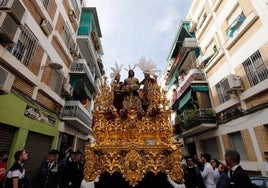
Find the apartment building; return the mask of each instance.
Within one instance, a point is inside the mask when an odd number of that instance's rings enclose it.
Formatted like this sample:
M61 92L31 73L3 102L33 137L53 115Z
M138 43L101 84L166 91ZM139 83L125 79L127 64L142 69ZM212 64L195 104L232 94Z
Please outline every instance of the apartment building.
M226 149L235 149L241 154L241 165L252 175L264 175L264 164L263 153L268 150L268 76L268 56L266 52L268 47L268 38L267 34L268 4L267 0L236 0L232 1L222 0L194 0L189 11L187 18L180 23L176 37L170 51L167 68L162 80L162 89L167 91L167 95L170 99L173 112L171 118L171 123L174 129L174 136L183 142L185 155L198 156L202 153L210 153L213 157L224 161L224 153Z
M93 101L95 94L98 90L98 85L104 73L104 69L101 58L103 51L100 38L102 37L97 15L96 8L84 7L84 0L63 0L59 1L47 0L5 0L0 3L0 119L0 150L7 150L12 157L16 150L25 148L29 154L30 160L25 164L30 177L51 148L58 148L62 154L70 147L84 151L84 143L90 137L92 129L92 110L94 105ZM10 157L9 164L14 158Z

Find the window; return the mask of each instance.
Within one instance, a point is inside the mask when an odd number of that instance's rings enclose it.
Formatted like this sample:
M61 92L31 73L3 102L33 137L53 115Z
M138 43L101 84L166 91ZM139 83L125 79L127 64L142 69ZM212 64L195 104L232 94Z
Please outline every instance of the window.
M223 80L220 81L220 82L216 84L216 90L219 98L220 104L224 103L230 99L230 95L229 94L224 92L224 89L222 83Z
M32 61L35 51L36 46L38 41L37 39L27 26L26 26L22 28L22 31L18 41L17 44L11 47L8 47L7 50L11 52L16 58L28 68L32 65Z
M50 5L50 0L42 0L44 6L47 11Z
M241 160L247 160L247 156L244 146L243 140L241 135L240 132L237 132L229 134L232 144L234 150L236 150L240 155Z
M66 21L63 27L62 37L64 41L64 42L68 48L70 47L71 43L72 35L69 25L67 23Z
M243 66L250 85L251 87L258 84L259 83L268 78L268 70L264 63L264 61L259 51L257 51L242 63Z
M71 0L71 4L74 11L76 11L76 10L78 7L77 0Z
M48 85L53 91L59 95L60 95L64 79L64 77L61 71L59 70L57 70L53 69L53 71L50 82Z
M245 16L240 6L237 6L232 13L227 19L227 24L228 22L229 27L226 32L229 37L232 37L238 32L241 25L245 19Z
M20 41L18 41L18 42L14 48L13 53L13 54L18 60L22 61L26 52L26 48L22 42Z
M207 139L202 141L203 147L205 153L209 153L213 159L214 158L219 159L218 149L217 142L217 141L215 137L213 138Z

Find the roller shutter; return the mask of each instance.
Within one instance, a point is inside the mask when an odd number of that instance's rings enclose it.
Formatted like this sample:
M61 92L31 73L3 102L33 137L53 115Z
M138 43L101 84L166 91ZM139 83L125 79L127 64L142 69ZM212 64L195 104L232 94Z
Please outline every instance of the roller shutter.
M53 137L33 132L30 131L27 138L25 146L25 148L28 154L28 161L26 161L24 165L27 173L30 179L31 179L36 172L37 168L39 167L41 163L46 157L48 153L48 152L51 148L52 141Z
M15 133L17 129L17 128L3 124L0 124L0 149L1 151L4 150L8 152L10 152L10 150L13 140Z

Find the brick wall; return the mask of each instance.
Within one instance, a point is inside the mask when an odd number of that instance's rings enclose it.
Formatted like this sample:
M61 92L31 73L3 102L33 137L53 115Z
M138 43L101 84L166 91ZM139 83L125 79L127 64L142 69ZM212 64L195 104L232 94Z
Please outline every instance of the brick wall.
M65 51L61 46L56 38L57 37L53 37L52 44L55 49L59 55L66 65L68 67L69 67L71 63L69 59L67 58L67 54L65 54L70 52L65 52ZM55 30L56 29L60 34L64 31L63 30L65 22L61 14L60 13L57 21ZM73 38L71 42L70 40L70 45L73 41ZM69 48L68 45L67 48Z
M255 154L254 149L251 137L248 129L245 129L240 131L243 141L244 145L247 155L249 161L257 161L256 152Z
M42 19L43 19L36 8L33 2L34 1L24 0L23 1L24 5L25 5L30 13L38 24L41 24Z
M43 67L43 72L41 80L41 82L43 82L48 85L51 79L52 75L52 73L53 69L48 67L44 68ZM50 58L47 58L46 65L47 65L51 62Z
M222 137L223 144L224 148L224 150L229 149L233 148L232 147L231 141L228 135L229 134L223 134Z
M54 20L55 15L57 8L56 2L54 1L50 1L50 5L48 9L48 12L52 20Z
M222 149L221 150L221 145L219 137L216 137L217 146L218 150L219 160L223 160L222 161L224 160L223 154L224 156Z
M40 66L42 58L44 54L44 49L39 45L37 45L35 50L32 62L33 62L30 68L31 71L37 76L41 67Z
M268 98L267 91L263 91L263 92L250 98L246 100L245 101L246 105L248 109L255 107L259 105L268 103Z
M259 50L263 59L266 66L267 68L268 66L268 53L267 55L268 47L268 42L266 42Z
M258 145L260 149L262 155L265 152L263 151L268 151L268 128L267 124L265 127L265 125L261 125L261 126L254 127L254 131L256 136Z

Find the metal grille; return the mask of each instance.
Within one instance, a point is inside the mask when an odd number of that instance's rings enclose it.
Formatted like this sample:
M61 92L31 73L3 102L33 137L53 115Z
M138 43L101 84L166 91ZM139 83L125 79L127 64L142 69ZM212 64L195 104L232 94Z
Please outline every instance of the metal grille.
M221 104L229 100L230 99L230 95L228 93L224 92L223 81L222 79L220 82L216 84L216 88L220 103Z
M22 31L18 41L17 44L7 49L22 63L28 68L30 68L37 44L38 40L37 39L27 26L23 26L25 27L22 27Z
M70 49L72 34L70 28L67 23L66 21L63 28L62 37L62 38L69 50L69 47Z
M47 11L50 6L50 0L42 0L44 6Z
M242 63L244 68L249 82L251 87L258 84L259 83L268 78L268 70L264 63L263 59L259 51L257 51Z
M49 87L59 95L60 95L64 79L64 77L61 71L59 70L53 70L52 76L49 84Z
M52 142L53 137L29 131L27 139L25 144L25 148L30 158L25 164L25 168L27 169L27 174L31 180L35 173L36 175L37 170L40 165L40 164L44 158L47 154L50 149Z
M0 149L2 150L6 150L4 151L10 152L11 147L13 140L15 134L18 129L12 126L9 126L5 124L0 123L0 144L1 148Z

